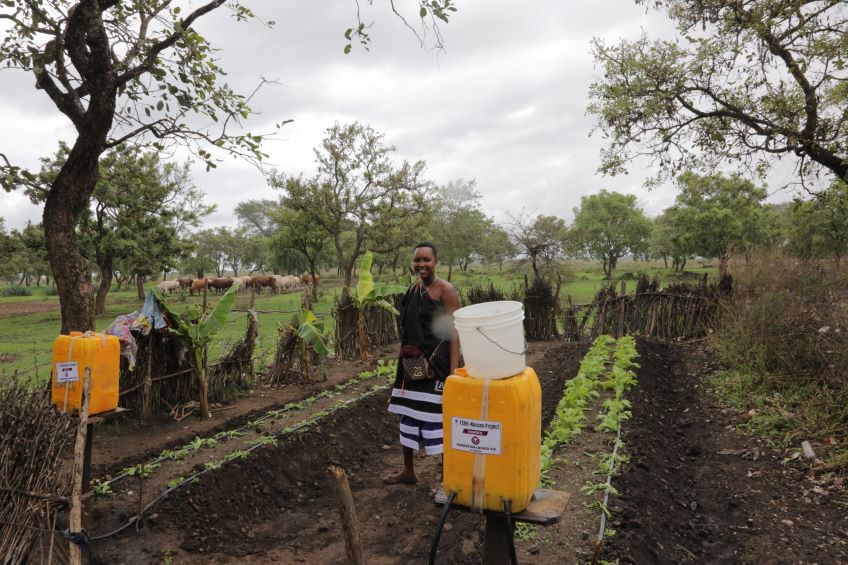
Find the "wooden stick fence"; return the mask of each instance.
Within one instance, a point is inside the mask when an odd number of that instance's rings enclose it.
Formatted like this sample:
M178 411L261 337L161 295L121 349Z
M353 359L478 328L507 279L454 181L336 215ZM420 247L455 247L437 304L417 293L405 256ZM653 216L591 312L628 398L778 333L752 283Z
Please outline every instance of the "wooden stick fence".
M717 285L708 285L705 278L699 285L679 284L660 290L657 279L652 281L644 277L638 281L635 294L627 294L626 282L622 280L619 292L612 285L602 288L592 303L575 306L569 295L562 316L563 333L566 340L576 341L597 336L604 333L618 336L634 334L667 341L700 337L705 335L718 321L719 298L725 291Z

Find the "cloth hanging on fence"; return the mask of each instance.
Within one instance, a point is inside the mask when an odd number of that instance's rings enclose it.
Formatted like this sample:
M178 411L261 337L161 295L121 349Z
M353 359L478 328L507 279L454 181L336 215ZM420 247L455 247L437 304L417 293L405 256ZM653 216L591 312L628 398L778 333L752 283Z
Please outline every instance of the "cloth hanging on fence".
M141 311L141 316L146 320L141 320L137 323L142 331L142 335L148 335L151 327L158 330L167 327L167 323L159 304L152 290L147 293L144 304ZM145 330L142 324L146 324L146 332Z
M136 362L137 349L137 345L135 337L132 332L140 315L137 310L129 314L118 316L104 333L118 337L121 345L121 355L127 359L129 364L129 370L133 370Z

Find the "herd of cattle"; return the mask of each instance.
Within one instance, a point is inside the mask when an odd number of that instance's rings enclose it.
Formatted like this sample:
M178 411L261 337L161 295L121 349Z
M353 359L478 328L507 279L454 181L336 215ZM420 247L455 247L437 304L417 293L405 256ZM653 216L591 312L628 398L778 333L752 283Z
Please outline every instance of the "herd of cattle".
M185 277L173 280L161 281L157 286L161 291L171 293L178 291L188 291L192 296L196 292L201 293L205 290L219 292L224 292L238 282L240 291L255 289L256 293L261 293L263 288L268 289L272 293L303 291L304 285L310 285L314 282L311 274L307 273L299 276L293 275L284 276L278 275L264 275L206 278L195 278ZM315 275L314 283L319 280L321 276Z

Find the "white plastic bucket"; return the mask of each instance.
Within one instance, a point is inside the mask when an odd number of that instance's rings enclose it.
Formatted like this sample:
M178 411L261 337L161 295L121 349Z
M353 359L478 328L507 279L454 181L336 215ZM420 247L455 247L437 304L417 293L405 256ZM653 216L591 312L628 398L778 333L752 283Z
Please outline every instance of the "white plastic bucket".
M483 379L502 379L521 373L526 367L525 360L526 342L524 337L523 324L524 315L522 302L514 301L497 301L477 304L461 308L454 312L454 321L458 334L468 376Z

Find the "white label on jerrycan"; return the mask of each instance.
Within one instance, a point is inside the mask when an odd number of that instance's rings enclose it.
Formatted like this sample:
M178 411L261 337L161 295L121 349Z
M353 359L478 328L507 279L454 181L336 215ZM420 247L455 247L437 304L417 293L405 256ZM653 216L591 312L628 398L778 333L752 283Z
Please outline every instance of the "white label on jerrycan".
M452 416L451 447L456 450L488 455L501 455L502 431L501 422L497 421L476 420L463 418Z
M66 362L64 363L56 363L56 383L62 383L77 382L79 379L78 362Z

